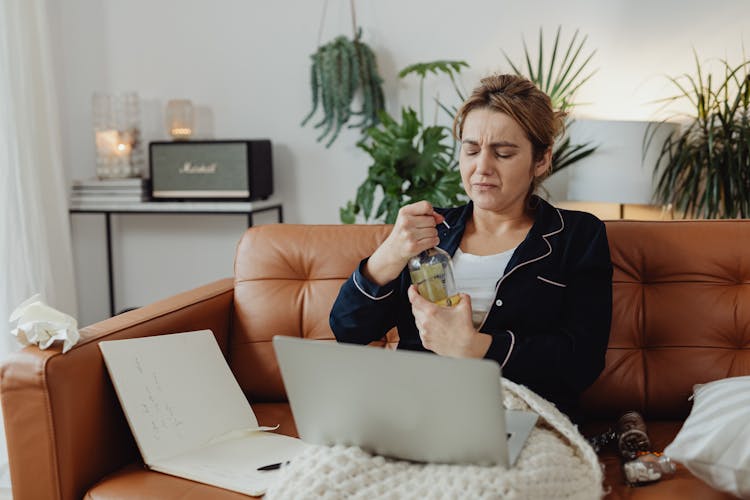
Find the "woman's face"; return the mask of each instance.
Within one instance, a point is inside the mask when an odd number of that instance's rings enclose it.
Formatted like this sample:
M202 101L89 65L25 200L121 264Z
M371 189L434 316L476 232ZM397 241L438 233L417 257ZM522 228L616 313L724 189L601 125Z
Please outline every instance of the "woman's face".
M477 208L496 212L513 214L523 209L530 186L534 177L541 175L548 169L551 156L549 152L538 162L533 161L532 145L526 134L516 121L504 113L485 108L470 111L464 120L459 165L464 189Z

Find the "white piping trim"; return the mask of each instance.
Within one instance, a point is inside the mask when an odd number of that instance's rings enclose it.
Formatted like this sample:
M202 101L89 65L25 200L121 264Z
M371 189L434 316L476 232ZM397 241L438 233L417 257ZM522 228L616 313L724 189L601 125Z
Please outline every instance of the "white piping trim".
M568 286L567 285L562 283L556 282L545 278L541 276L537 275L537 279L550 284L556 286L564 288Z
M517 269L523 266L542 259L548 256L552 253L552 248L547 238L564 230L564 220L559 209L556 209L561 222L561 227L558 229L549 233L541 235L548 247L547 253L538 257L521 263L517 265L509 272L501 277L498 281L495 288L495 297L497 297L497 293L502 282ZM490 307L486 313L481 325L476 329L479 330L483 327L492 308Z
M515 336L513 332L509 330L505 330L511 335L511 343L507 354L505 358L500 367L501 369L505 366L508 361L513 350L515 345Z
M392 290L383 296L381 297L376 297L369 294L362 289L358 283L356 277L356 273L352 274L353 281L356 287L362 294L371 299L377 301L382 300L393 294L394 290Z

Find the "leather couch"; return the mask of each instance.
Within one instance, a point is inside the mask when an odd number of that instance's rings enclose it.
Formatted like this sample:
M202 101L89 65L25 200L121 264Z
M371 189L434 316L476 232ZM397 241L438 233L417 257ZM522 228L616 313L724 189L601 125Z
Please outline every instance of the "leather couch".
M243 498L240 494L147 470L142 463L97 347L98 341L148 336L211 328L262 425L280 424L279 433L297 435L270 341L275 334L331 340L327 314L340 286L362 257L369 254L391 229L383 225L324 226L270 225L248 229L237 248L234 279L225 279L86 327L81 331L82 341L64 356L58 346L43 351L31 346L11 356L2 367L0 382L14 499L108 499L141 498L220 499ZM692 385L726 377L750 374L750 221L680 221L658 222L615 221L607 223L614 269L614 300L613 323L605 371L583 397L589 423L581 430L587 435L602 431L627 409L643 412L654 448L661 450L673 439L690 410ZM601 452L610 499L731 498L707 486L681 466L673 478L635 489L624 485L618 455L611 449ZM394 347L398 333L392 330L380 344Z

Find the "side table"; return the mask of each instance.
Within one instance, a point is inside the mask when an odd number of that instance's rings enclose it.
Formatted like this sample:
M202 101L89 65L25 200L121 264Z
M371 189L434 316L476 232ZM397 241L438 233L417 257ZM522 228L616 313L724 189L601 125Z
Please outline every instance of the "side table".
M111 219L113 214L213 214L217 215L238 214L246 214L248 227L253 226L253 215L274 210L277 215L277 221L283 224L283 208L281 203L276 200L269 199L260 201L248 202L150 202L109 204L101 203L86 205L77 205L69 209L69 214L101 214L105 215L108 278L109 282L109 297L110 315L115 316L115 303L113 261L111 226Z

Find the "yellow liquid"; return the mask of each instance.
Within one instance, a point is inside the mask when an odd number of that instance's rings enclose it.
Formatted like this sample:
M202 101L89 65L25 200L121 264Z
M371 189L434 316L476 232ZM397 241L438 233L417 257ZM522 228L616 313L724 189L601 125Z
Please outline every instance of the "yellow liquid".
M448 297L444 281L445 277L443 268L439 263L432 265L427 265L418 270L410 271L412 281L417 287L419 294L434 303L440 305L449 307L457 304L460 300L458 293Z
M438 305L444 306L451 307L458 304L460 301L460 296L457 294L450 297L443 299L434 303Z

